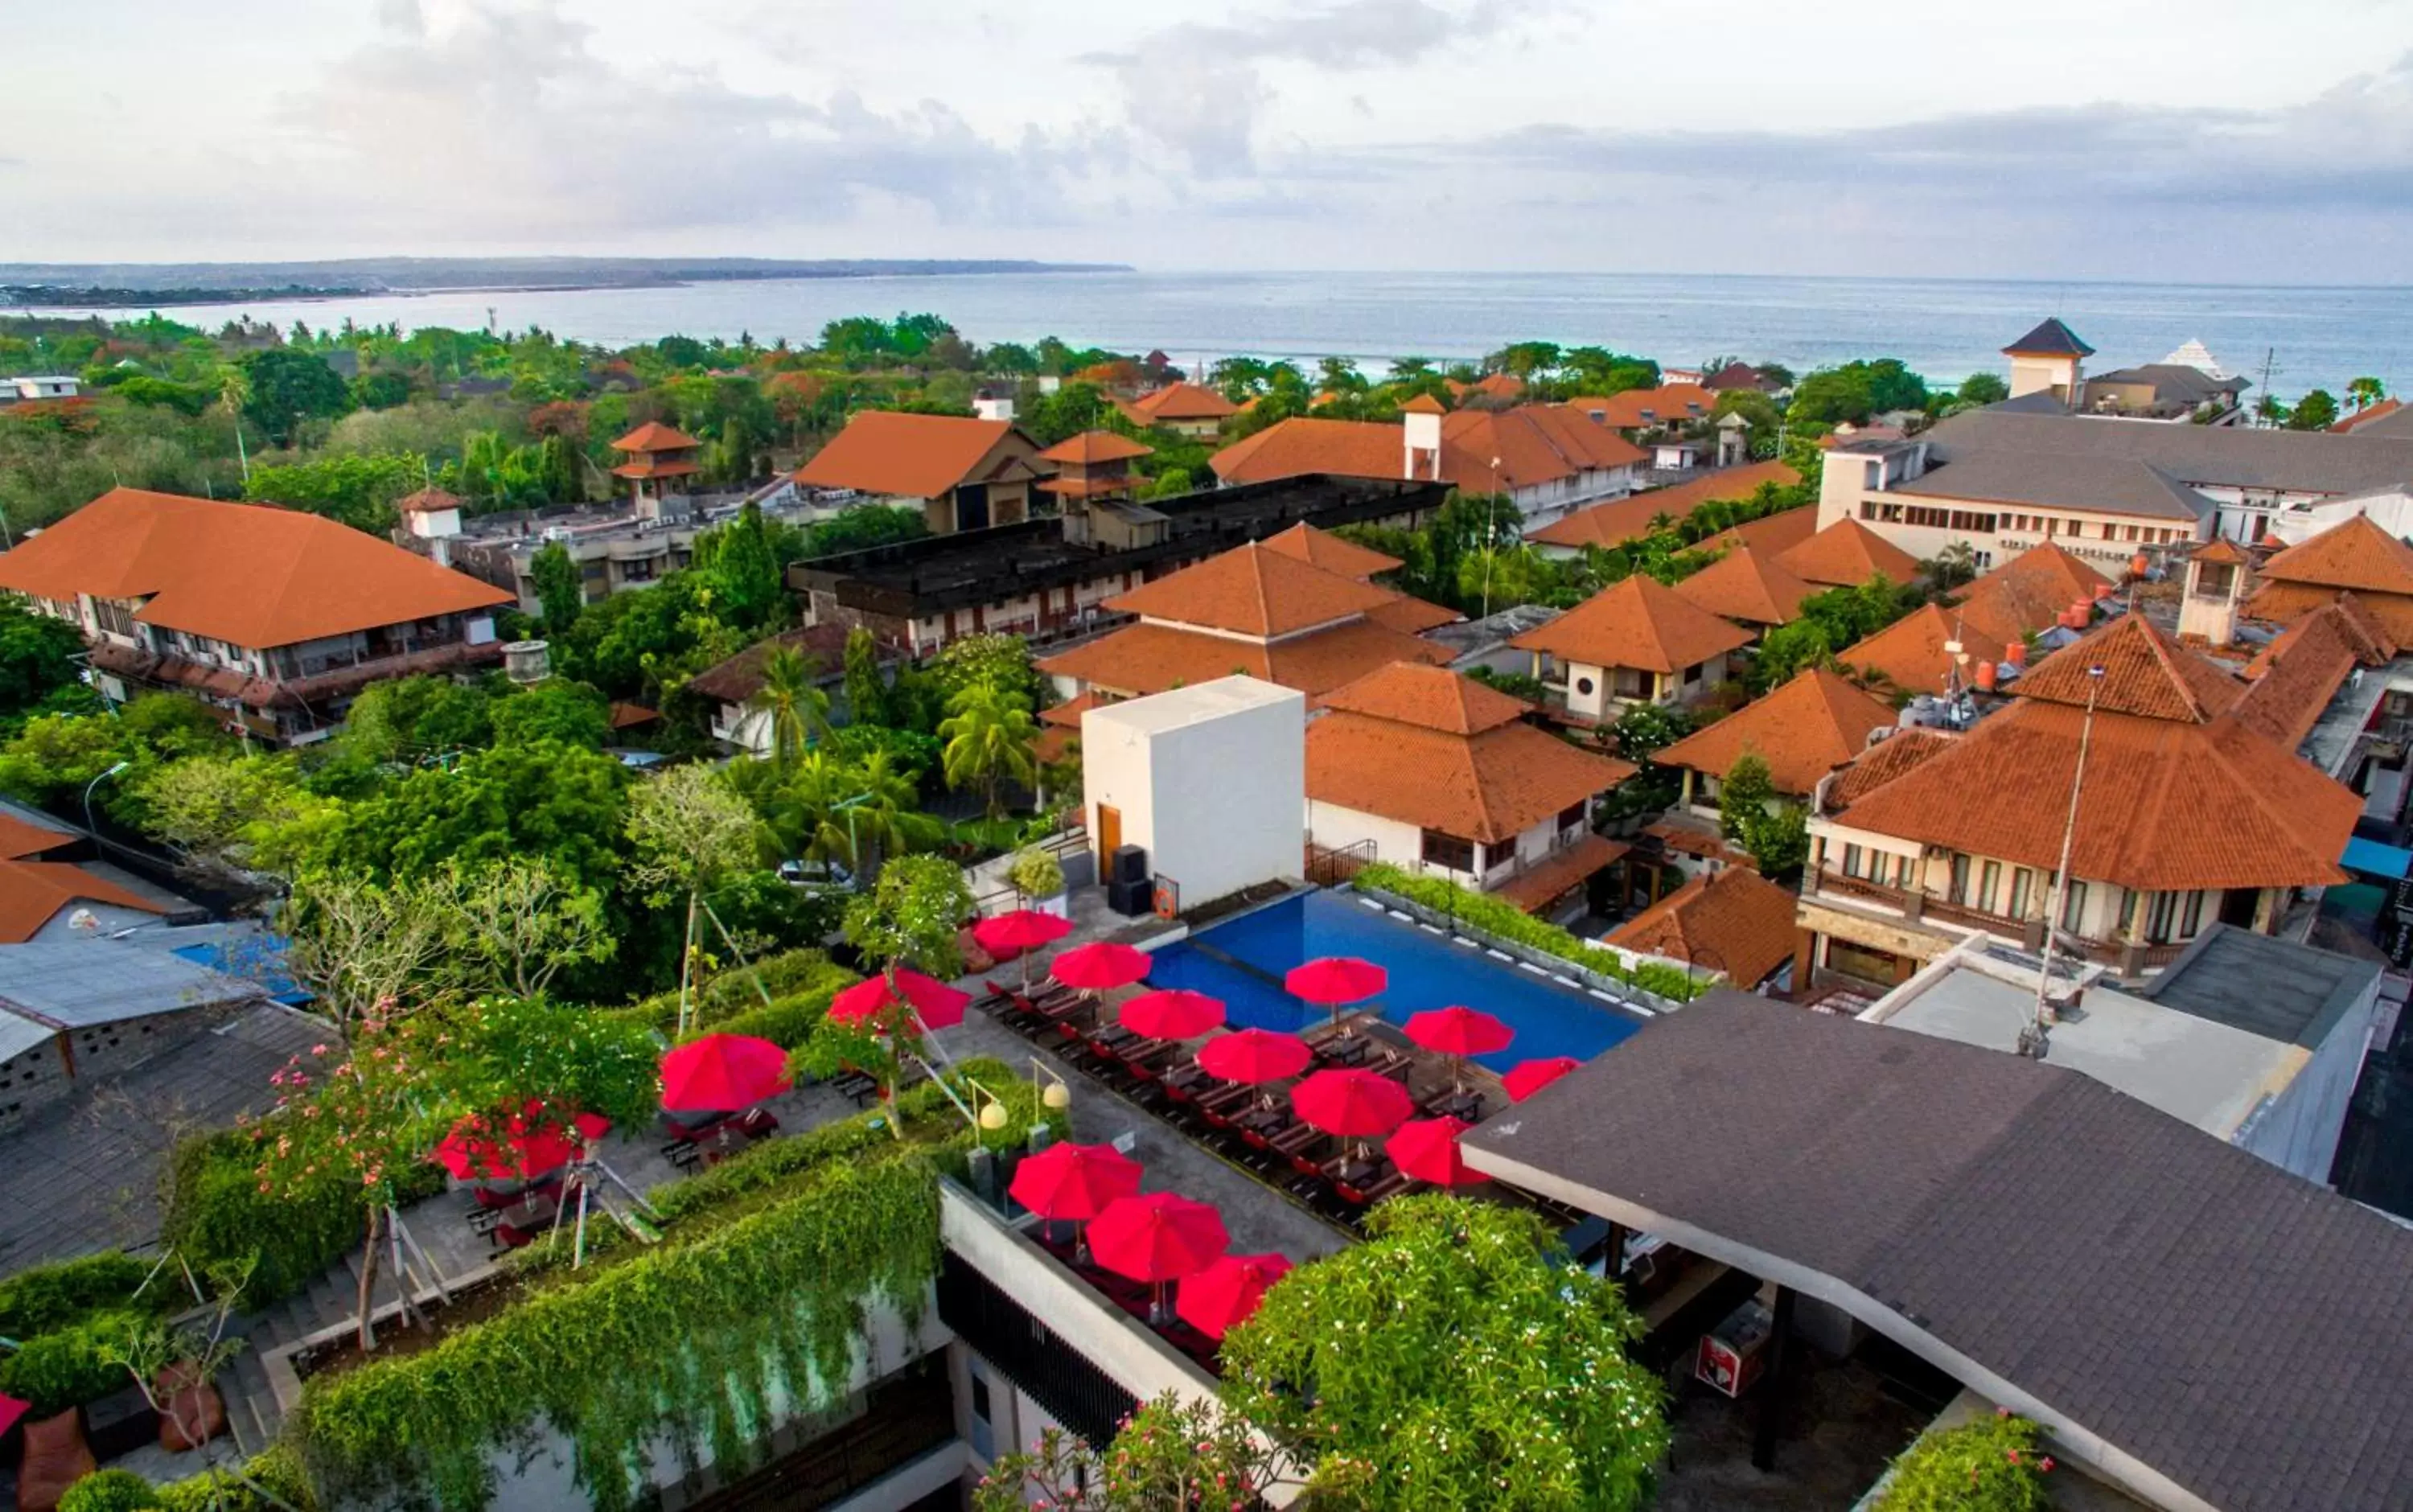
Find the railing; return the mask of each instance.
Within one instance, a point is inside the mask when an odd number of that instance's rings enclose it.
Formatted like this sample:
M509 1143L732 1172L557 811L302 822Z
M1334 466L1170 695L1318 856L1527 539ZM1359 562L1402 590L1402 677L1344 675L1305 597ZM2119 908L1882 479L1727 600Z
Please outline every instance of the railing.
M1378 860L1376 842L1369 838L1344 847L1326 847L1309 842L1306 848L1305 879L1321 886L1336 886L1349 882L1366 866Z
M1820 871L1813 873L1813 892L1818 894L1832 893L1879 903L1906 912L1909 906L1908 894L1902 890L1843 873Z

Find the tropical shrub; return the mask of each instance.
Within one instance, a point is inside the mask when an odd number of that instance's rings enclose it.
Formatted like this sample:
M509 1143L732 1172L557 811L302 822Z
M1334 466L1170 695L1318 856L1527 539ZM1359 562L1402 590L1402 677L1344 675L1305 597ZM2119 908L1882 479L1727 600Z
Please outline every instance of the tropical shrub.
M179 1145L170 1159L163 1240L197 1271L256 1253L259 1259L244 1295L245 1307L257 1308L297 1292L344 1258L363 1234L366 1208L362 1184L332 1169L306 1182L274 1192L265 1189L259 1175L259 1136L255 1131L239 1129L192 1136ZM437 1194L446 1183L442 1171L430 1162L403 1172L398 1195L404 1203Z
M0 1392L31 1401L35 1415L46 1416L106 1397L132 1384L125 1369L111 1357L111 1350L147 1319L145 1314L128 1311L97 1312L68 1327L23 1340L20 1348L0 1360Z
M1587 970L1675 1001L1687 1001L1706 989L1707 985L1694 981L1684 970L1650 961L1630 967L1615 952L1585 942L1563 929L1527 914L1515 906L1438 878L1413 875L1390 864L1377 863L1363 867L1353 879L1355 886L1389 893L1430 910L1448 913L1472 928L1561 957Z
M150 1483L135 1472L122 1469L104 1469L75 1482L59 1500L58 1512L141 1512L162 1507L164 1504Z
M115 1251L107 1252L28 1269L0 1282L0 1337L21 1340L72 1325L97 1310L127 1307L150 1273L151 1265Z
M2041 1430L2036 1423L1998 1408L1996 1416L1921 1436L1895 1463L1876 1512L2047 1512L2053 1501L2044 1482L2054 1462L2040 1447Z

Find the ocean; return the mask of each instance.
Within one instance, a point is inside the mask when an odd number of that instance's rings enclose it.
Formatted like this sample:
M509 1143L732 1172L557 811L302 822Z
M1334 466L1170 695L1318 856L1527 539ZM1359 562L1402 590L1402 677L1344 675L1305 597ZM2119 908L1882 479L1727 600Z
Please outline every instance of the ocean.
M200 325L242 316L289 322L523 327L535 324L566 337L620 347L673 334L808 343L831 319L934 311L977 343L1045 337L1135 353L1160 348L1183 365L1235 353L1301 361L1344 355L1373 370L1399 355L1470 360L1520 338L1600 346L1688 367L1720 355L1782 363L1799 372L1854 358L1896 357L1939 384L2007 367L1998 349L2047 315L2059 316L2097 350L2093 371L2158 360L2194 338L2260 391L2267 361L2272 391L2288 400L2316 386L2338 393L2357 375L2413 383L2413 288L2318 288L1725 275L1137 272L1118 274L969 274L723 282L640 289L472 291L185 307L165 312Z

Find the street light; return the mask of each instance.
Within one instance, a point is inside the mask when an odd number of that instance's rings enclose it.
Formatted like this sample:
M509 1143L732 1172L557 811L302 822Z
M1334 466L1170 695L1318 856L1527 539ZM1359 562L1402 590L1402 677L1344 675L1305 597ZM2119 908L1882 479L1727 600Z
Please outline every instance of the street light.
M88 832L97 844L110 843L99 836L92 810L92 798L94 791L100 782L115 777L128 769L129 763L119 761L94 778L83 790L82 806Z
M2048 999L2057 929L2065 907L2081 792L2091 749L2091 739L2105 668L2098 664L2087 668L2088 692L2059 858L2047 912L2039 964L2036 996L2030 1020L2018 1031L2015 1053L2033 1059L2044 1060L2054 1015Z

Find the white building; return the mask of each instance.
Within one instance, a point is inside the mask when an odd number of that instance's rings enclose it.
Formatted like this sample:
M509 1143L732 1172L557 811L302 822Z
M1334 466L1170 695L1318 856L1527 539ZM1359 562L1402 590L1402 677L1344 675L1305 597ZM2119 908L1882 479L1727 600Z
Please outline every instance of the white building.
M1088 827L1099 849L1102 876L1115 849L1127 844L1143 848L1150 876L1177 888L1179 905L1186 910L1263 882L1300 875L1304 859L1306 697L1300 692L1247 676L1236 675L1091 709L1082 715L1084 803Z

